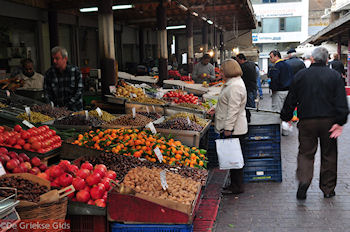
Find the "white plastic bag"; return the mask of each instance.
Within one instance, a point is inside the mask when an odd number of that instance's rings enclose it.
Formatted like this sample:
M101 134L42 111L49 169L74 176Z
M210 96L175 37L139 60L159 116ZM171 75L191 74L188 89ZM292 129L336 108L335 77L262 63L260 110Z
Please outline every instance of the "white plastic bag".
M293 124L292 126L291 122L288 122L282 121L281 127L282 129L282 135L286 136L293 132Z
M243 168L244 164L244 162L241 148L239 139L237 138L229 138L227 139L216 139L216 147L218 158L219 163L219 167L221 170L230 169L239 169Z

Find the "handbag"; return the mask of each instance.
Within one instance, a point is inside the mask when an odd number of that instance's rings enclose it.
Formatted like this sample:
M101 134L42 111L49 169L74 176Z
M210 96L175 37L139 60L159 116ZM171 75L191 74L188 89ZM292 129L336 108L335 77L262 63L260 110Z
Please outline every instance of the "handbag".
M241 148L240 141L238 138L229 138L227 139L217 139L215 140L218 159L219 163L219 167L221 170L232 169L239 169L243 168L244 164L244 161Z

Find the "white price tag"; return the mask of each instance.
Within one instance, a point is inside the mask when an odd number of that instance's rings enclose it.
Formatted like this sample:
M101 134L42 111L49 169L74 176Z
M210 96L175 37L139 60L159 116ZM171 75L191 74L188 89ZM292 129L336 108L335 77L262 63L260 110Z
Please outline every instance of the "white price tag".
M153 123L151 122L147 124L146 127L150 129L153 134L157 134L156 128L155 128Z
M136 110L134 106L132 109L133 118L137 117L136 116Z
M0 163L0 176L7 174L6 173L6 172L1 162Z
M88 110L85 110L85 115L87 121L89 119L89 115Z
M148 114L150 113L149 110L148 106L146 106L146 110Z
M54 108L54 103L51 101L50 100L51 107Z
M159 148L160 147L156 147L154 150L155 153L160 163L162 163L163 159L163 156Z
M26 120L24 120L23 122L22 120L22 124L26 125L27 127L32 128L35 126Z
M160 179L163 190L165 190L169 187L166 180L166 171L164 170L160 172Z
M130 98L136 98L138 96L136 94L132 93L130 93Z
M116 86L112 85L110 86L109 87L110 93L116 93Z
M191 121L187 115L187 121L189 126L193 125L192 124Z
M98 107L96 109L97 114L98 112L99 117L102 117L103 113L101 109Z
M156 112L155 107L156 106L152 105L152 108L154 112Z
M31 118L31 112L30 107L25 107L25 111L29 118L30 116Z
M6 90L6 96L9 97L10 97L10 91L8 90Z
M182 91L184 91L184 86L181 86Z

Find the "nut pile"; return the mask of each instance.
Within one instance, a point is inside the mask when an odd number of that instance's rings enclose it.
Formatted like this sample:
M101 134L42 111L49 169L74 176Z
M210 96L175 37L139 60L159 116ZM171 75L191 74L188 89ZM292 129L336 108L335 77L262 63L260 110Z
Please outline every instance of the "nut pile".
M31 107L31 111L36 112L38 112L51 117L54 118L58 118L67 116L71 114L73 112L64 107L53 107L49 104L45 104L43 105L35 105Z
M46 186L42 186L38 184L28 180L20 177L11 176L9 177L4 177L0 179L0 186L3 187L7 187L16 188L17 190L17 196L19 200L23 200L37 203L38 202L40 201L40 195L41 195L49 191L49 190ZM13 191L5 190L0 190L0 196L3 197L7 197L13 194Z
M174 119L168 120L159 124L155 124L155 127L158 128L172 129L181 130L201 131L202 131L203 127L196 123L192 121L189 124L187 119L183 118L176 118Z
M104 123L105 122L100 119L95 117L89 117L87 120L85 116L79 115L70 115L70 116L57 120L54 123L54 125L83 125L88 126L97 127Z
M163 105L167 103L166 101L160 99L145 97L135 97L137 98L133 98L129 101L134 102L136 102L149 104L154 105Z
M137 112L134 119L132 114L130 114L124 115L106 124L106 125L110 125L112 126L114 125L119 126L117 125L124 126L140 126L142 127L151 122L152 122L152 119L149 118L139 114Z
M141 88L137 88L131 85L125 83L125 82L121 84L123 85L117 87L116 92L114 95L118 97L130 98L134 98L131 96L137 95L134 97L145 97L145 95L142 89Z
M153 120L156 120L162 117L160 114L153 112L148 112L150 113L146 112L138 112L138 114L145 116Z
M33 123L47 122L48 121L52 120L54 119L46 115L42 114L38 112L31 112L31 114L30 119L26 113L21 113L16 117L22 120L26 120Z
M171 120L177 118L186 118L187 120L187 116L192 122L194 122L198 124L203 127L205 127L207 124L207 120L204 119L199 117L194 114L190 113L182 112L183 113L178 113L173 115L168 118L167 119L167 120Z
M200 183L192 180L188 178L184 178L177 174L169 172L166 173L166 180L169 187L166 192L162 188L160 178L160 173L163 169L154 168L150 169L145 167L138 167L129 171L125 177L123 182L126 186L131 188L135 190L136 192L157 198L170 200L182 203L183 204L190 205L195 199Z
M115 116L107 112L102 110L102 116L100 117L97 112L96 110L93 110L89 111L89 116L90 116L102 119L103 121L108 122L115 120L116 118Z

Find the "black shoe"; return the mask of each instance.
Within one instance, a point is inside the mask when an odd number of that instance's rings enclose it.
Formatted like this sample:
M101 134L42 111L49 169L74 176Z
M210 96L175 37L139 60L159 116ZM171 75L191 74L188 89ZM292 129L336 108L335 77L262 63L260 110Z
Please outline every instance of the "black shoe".
M332 192L328 194L324 194L324 198L331 198L335 196L336 195L334 190L333 192L332 190Z
M297 195L298 196L296 196L298 200L305 200L306 198L306 193L309 186L309 184L302 184L300 183L298 188Z
M243 190L237 191L235 191L228 187L226 187L220 192L224 195L239 194L244 192Z

